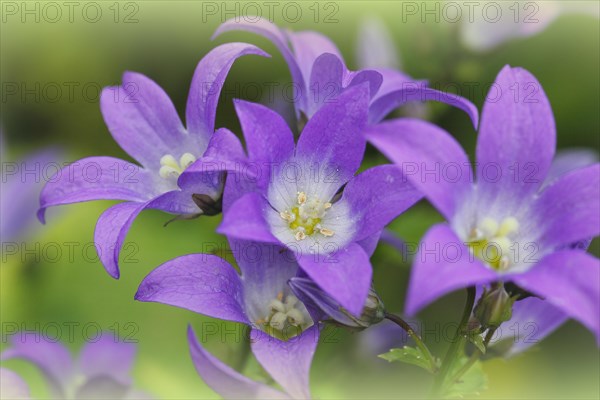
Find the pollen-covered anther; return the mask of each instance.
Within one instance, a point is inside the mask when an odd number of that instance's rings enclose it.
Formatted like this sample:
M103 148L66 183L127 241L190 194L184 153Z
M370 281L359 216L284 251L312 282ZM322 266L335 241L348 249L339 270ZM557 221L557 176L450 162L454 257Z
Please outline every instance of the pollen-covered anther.
M305 239L306 238L306 234L302 230L298 230L295 234L294 236L297 241L300 241Z
M335 232L332 230L325 228L321 228L319 231L322 235L327 237L331 237L333 236Z
M299 205L302 205L306 203L307 197L307 196L305 192L298 192L298 194L297 201Z
M164 155L160 160L160 165L159 174L162 178L166 179L171 178L176 178L186 169L197 160L193 154L185 152L180 158L178 162L173 155L169 154Z
M292 222L295 220L295 216L288 211L283 211L279 213L280 217L286 221L291 223Z

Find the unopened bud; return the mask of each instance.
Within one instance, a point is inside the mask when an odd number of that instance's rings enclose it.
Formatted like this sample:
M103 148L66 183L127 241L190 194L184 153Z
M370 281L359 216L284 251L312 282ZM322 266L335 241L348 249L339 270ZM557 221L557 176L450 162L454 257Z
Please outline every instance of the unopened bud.
M502 284L501 285L490 290L484 288L484 292L474 309L474 314L477 319L483 328L498 328L502 323L511 319L512 315L512 307L518 296L511 297Z
M359 317L353 315L343 308L340 308L341 312L346 316L350 322L347 321L343 324L354 329L362 330L380 322L385 318L385 308L383 302L373 288L371 288L361 314Z

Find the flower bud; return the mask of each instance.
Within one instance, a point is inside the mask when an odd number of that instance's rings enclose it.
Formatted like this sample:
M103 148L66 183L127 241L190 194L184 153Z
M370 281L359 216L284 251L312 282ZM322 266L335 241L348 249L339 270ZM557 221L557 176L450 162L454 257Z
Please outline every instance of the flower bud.
M311 280L307 278L300 278L296 277L291 279L289 282L291 288L304 303L313 308L318 309L329 317L328 322L356 330L362 330L374 324L381 322L385 316L385 310L383 302L373 288L371 288L360 316L356 316L352 314L326 293Z
M343 325L360 330L362 330L383 320L385 316L385 308L383 302L373 288L371 288L361 314L358 318L340 306L340 311L347 317L350 322L346 321Z
M477 303L474 310L474 314L477 319L483 328L498 328L502 323L511 319L512 315L512 307L518 296L511 297L507 292L502 284L489 290L485 288L483 294Z

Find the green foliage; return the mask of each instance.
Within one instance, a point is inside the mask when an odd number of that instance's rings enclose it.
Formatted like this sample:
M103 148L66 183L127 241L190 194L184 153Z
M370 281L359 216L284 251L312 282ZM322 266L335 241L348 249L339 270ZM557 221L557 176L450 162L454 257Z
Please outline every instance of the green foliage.
M442 394L444 398L471 398L480 394L487 389L487 385L488 381L487 376L483 370L481 362L477 361L468 370L458 377L457 375L462 373L461 369L468 361L467 357L463 357L459 362L455 363L455 367L450 375L453 377L446 385L443 389Z
M388 361L389 362L401 362L417 366L422 368L428 371L433 373L432 366L427 357L421 350L417 347L404 346L403 348L395 348L386 353L379 355L379 357Z

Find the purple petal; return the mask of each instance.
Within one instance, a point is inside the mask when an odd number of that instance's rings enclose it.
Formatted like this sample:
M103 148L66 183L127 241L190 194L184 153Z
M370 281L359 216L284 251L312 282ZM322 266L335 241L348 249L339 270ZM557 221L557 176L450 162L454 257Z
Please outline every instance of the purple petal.
M474 127L477 128L478 122L478 109L468 100L455 94L442 92L429 88L422 82L407 82L401 81L396 89L385 83L385 75L381 90L388 92L386 95L378 95L371 105L369 112L369 123L374 124L380 121L393 110L409 102L421 101L419 102L434 101L444 103L457 108L463 111L468 115L472 122Z
M239 239L256 241L268 243L279 243L279 240L273 236L264 216L270 206L266 200L260 195L256 193L247 193L231 205L230 209L224 212L222 224L218 227L217 232L226 236Z
M304 160L310 165L315 165L321 167L326 167L336 172L335 178L340 186L352 177L360 165L364 154L366 143L361 133L366 123L369 94L367 84L346 89L336 100L323 106L308 122L301 134L297 144L296 153L297 158Z
M358 221L359 227L355 240L362 240L380 231L395 218L422 198L422 194L415 189L404 176L399 168L394 165L383 165L366 170L348 182L344 190L342 200L349 202L354 212L360 216Z
M55 395L64 396L67 385L73 373L73 368L71 356L67 348L58 342L49 339L36 332L31 332L23 331L10 336L10 347L3 351L1 356L1 360L6 360L16 358L22 359L32 363L40 370L48 381Z
M131 372L136 352L135 344L122 341L112 333L105 332L94 341L87 342L81 350L79 356L79 371L88 378L92 378L98 376L107 376L124 385L129 385L131 381Z
M553 332L568 319L567 315L548 302L544 300L534 297L531 297L518 301L514 304L512 312L512 318L507 322L501 325L494 337L493 341L509 340L513 343L506 355L510 357L522 352L535 345Z
M216 131L212 135L206 151L203 156L191 165L182 173L178 179L178 186L182 188L194 186L199 180L205 182L211 179L220 172L224 172L228 171L235 172L242 170L247 161L245 152L238 137L232 132L225 128L221 128ZM219 181L222 185L223 175L217 175Z
M335 56L343 62L343 57L334 43L327 37L320 33L312 31L303 31L299 32L286 32L292 47L295 58L302 73L305 82L310 82L310 78L315 62L319 56L325 53L329 53Z
M30 393L28 385L25 382L18 374L10 370L4 368L0 368L0 397L3 399L13 399L17 400L22 399L30 399Z
M43 223L45 219L45 209L49 207L93 200L121 200L139 202L147 201L152 197L155 191L152 177L149 172L136 165L111 157L89 157L77 161L64 168L50 179L43 189L40 195L40 209L37 216Z
M288 45L288 38L283 31L279 29L276 25L261 17L257 17L255 20L249 21L244 18L233 18L226 21L219 26L211 38L213 39L225 32L239 30L254 33L264 37L273 43L282 55L288 65L294 83L295 95L295 100L300 105L304 105L304 93L309 75L307 75L305 79L295 56L290 49Z
M595 237L600 233L600 208L598 203L600 196L600 163L568 173L547 186L536 200L532 208L538 216L539 229L544 233L541 239L546 246L554 246L569 245L573 243Z
M239 57L251 54L269 57L269 55L253 45L242 43L228 43L216 47L207 54L199 63L194 73L187 102L186 113L186 122L189 133L198 136L203 148L207 146L214 129L217 105L224 82L232 65Z
M342 324L348 326L355 326L355 322L345 313L341 312L340 304L325 292L315 283L311 279L302 277L295 277L289 280L289 284L296 295L305 303L314 303L313 308L316 307L320 315L320 319L329 317Z
M96 225L94 236L95 246L100 259L105 269L111 277L118 279L120 275L119 267L118 265L120 252L125 238L134 220L137 216L147 205L147 203L142 203L124 202L111 207L104 212L99 218Z
M366 132L367 139L394 163L401 168L405 176L447 219L451 219L467 193L471 191L471 179L472 175L468 158L463 149L449 133L434 125L424 121L413 119L404 118L384 122L368 128Z
M484 196L483 202L507 198L516 205L527 196L537 191L547 175L554 154L556 143L556 134L553 113L547 98L540 84L533 75L523 69L506 66L501 70L489 92L484 105L476 153L477 165L477 184Z
M155 82L141 74L130 72L123 74L123 84L119 87L111 87L103 89L100 99L100 106L105 122L114 138L124 150L144 166L153 170L159 171L161 157L172 152L174 148L186 147L186 143L191 146L194 141L189 138L171 101L165 92Z
M361 312L367 297L371 283L372 269L368 256L362 247L355 243L351 244L330 254L296 254L301 267L316 284L351 313L358 316Z
M593 164L599 161L598 153L592 150L583 148L568 148L570 149L559 150L556 154L548 172L544 185L549 183L567 173Z
M224 260L216 256L208 254L192 254L173 259L156 268L142 281L135 296L135 300L147 302L157 302L187 309L211 317L244 323L249 323L243 309L242 286L239 276L233 267Z
M546 301L562 311L567 315L579 321L595 334L598 344L600 343L600 260L580 250L564 250L546 256L539 263L526 273L514 276L513 281L521 287L539 296L544 297Z
M216 174L203 174L205 175L195 176L196 179L191 179L185 182L187 186L182 190L174 190L161 195L146 204L146 208L157 209L169 213L181 215L202 213L200 209L193 200L192 194L205 194L210 196L214 199L220 198L220 188L222 184L218 182L221 180Z
M235 104L236 111L244 134L249 158L253 162L258 163L260 168L266 169L269 163L280 163L286 160L292 156L294 151L294 139L293 134L284 119L278 114L263 105L237 100ZM261 171L267 177L269 177L268 171Z
M405 309L407 314L411 316L436 299L452 291L474 285L483 284L498 279L498 275L492 270L484 266L480 261L473 257L463 243L447 225L440 224L434 226L426 233L419 246L419 250L414 258L407 296Z
M206 384L221 396L227 399L289 399L289 396L266 385L254 381L239 373L206 351L197 340L192 328L188 327L188 341L190 348L191 357L196 370Z
M364 83L368 83L369 88L370 98L372 99L376 96L382 85L383 81L383 76L379 71L375 70L362 70L360 71L346 71L344 82L345 89L353 86L357 86Z
M357 241L357 245L358 243L365 251L369 257L371 257L375 251L380 239L382 236L382 231L375 233L364 239Z
M310 399L309 375L311 363L318 343L319 335L319 326L314 326L287 341L282 341L256 329L251 332L251 348L256 358L263 367L286 392L294 399Z
M340 59L334 55L329 53L325 53L317 57L313 65L310 75L310 83L307 92L307 107L306 112L308 117L312 117L316 111L329 102L335 101L343 89L342 84L343 76L345 71L345 67Z

